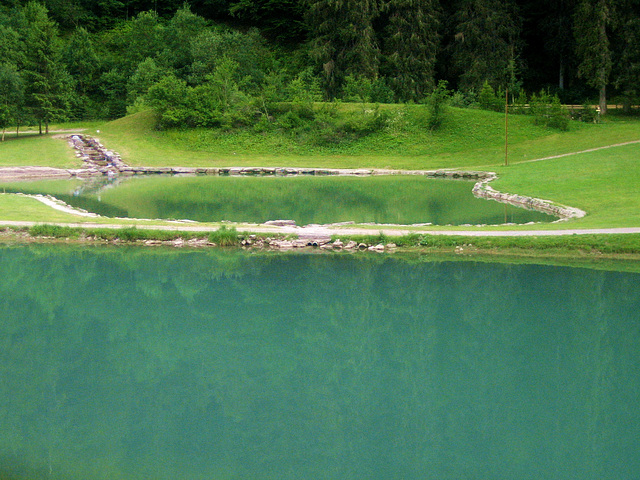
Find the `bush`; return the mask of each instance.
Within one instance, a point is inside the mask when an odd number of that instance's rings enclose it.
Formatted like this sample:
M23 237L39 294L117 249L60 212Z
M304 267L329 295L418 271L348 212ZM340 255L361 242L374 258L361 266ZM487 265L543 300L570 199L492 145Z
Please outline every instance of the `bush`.
M234 226L228 230L226 226L222 226L222 227L215 231L210 233L208 238L210 243L214 243L218 245L223 247L230 246L234 246L239 244L240 240L238 233Z
M565 131L569 129L569 115L561 104L557 95L551 96L548 92L543 90L538 95L534 94L531 99L530 104L530 112L534 117L534 123L537 125L542 125Z
M529 113L527 105L528 101L527 96L524 91L521 90L518 96L513 103L509 109L509 113L516 114L525 114Z
M427 105L428 111L427 120L427 124L430 129L434 130L440 127L446 115L446 106L449 96L449 92L447 89L447 82L443 80L440 80L437 86L427 99Z
M482 109L496 111L500 112L504 110L504 103L503 99L499 98L496 94L493 88L486 80L481 90L478 97L478 101Z
M575 110L571 112L572 118L586 123L598 123L600 119L599 113L595 108L590 105L583 105L581 110Z
M476 92L473 90L464 92L456 91L452 93L449 99L449 105L454 107L461 108L467 108L472 106L477 103Z
M59 226L46 224L42 224L40 225L35 225L29 228L29 235L36 237L68 238L78 238L80 234L80 230L70 227Z

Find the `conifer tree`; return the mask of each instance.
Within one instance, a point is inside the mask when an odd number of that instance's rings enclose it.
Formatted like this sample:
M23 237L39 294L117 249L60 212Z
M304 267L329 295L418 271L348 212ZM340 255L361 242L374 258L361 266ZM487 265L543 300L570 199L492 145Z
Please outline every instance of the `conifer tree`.
M439 44L438 28L439 24L438 14L439 10L437 0L391 0L388 5L389 23L386 29L385 56L390 68L388 75L398 99L418 101L425 97L434 87L434 72L437 52Z
M32 114L39 123L41 134L43 122L48 134L48 125L51 120L64 114L67 110L70 90L70 78L61 61L61 52L57 28L54 22L49 19L46 8L37 2L28 2L22 10L22 19L25 54L25 60L23 72L25 83L26 102Z
M623 109L627 114L630 110L632 102L637 102L640 95L640 0L627 0L618 5L618 33L615 46L612 51L616 53L614 64L616 67L613 73L615 87L619 89L623 99Z
M575 22L576 53L581 62L578 68L578 76L584 79L587 84L597 89L599 93L599 105L601 114L606 114L607 104L606 96L612 65L609 32L613 17L613 0L581 0L576 13Z
M334 98L340 88L343 78L348 74L360 75L372 79L378 75L380 53L372 21L379 15L381 0L305 0L308 7L306 20L311 36L311 53L313 58L323 66L326 93L329 98Z
M504 85L518 53L520 40L520 26L515 2L511 0L460 0L455 4L454 23L454 38L452 60L452 66L459 79L459 87L466 90L479 89L486 81L495 87Z
M538 7L544 11L543 20L540 26L545 36L544 48L546 55L551 56L556 63L558 71L558 87L563 90L566 85L570 66L572 66L572 58L574 54L575 44L573 34L573 23L576 5L576 0L544 0Z
M83 27L78 27L69 38L68 42L64 51L63 58L69 72L75 79L77 92L82 96L86 94L95 80L95 76L100 66L100 60L96 52L92 38L88 31Z
M5 141L5 134L6 128L14 122L17 124L17 119L23 98L23 84L22 79L15 65L7 63L0 63L0 127L2 130L1 141Z

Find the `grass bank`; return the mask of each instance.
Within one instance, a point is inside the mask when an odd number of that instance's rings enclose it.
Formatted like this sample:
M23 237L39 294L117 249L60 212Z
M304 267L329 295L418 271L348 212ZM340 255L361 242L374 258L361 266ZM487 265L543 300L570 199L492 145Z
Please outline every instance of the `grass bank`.
M0 167L29 166L45 166L57 168L80 168L82 162L77 159L73 151L62 138L55 134L43 135L41 136L33 133L23 134L18 137L8 136L5 141L0 143Z

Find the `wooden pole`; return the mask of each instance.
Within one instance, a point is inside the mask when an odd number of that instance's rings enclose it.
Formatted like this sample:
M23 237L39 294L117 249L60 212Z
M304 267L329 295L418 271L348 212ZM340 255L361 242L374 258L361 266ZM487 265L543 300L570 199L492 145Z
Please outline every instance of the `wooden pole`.
M505 166L508 166L508 87L506 87L505 92Z

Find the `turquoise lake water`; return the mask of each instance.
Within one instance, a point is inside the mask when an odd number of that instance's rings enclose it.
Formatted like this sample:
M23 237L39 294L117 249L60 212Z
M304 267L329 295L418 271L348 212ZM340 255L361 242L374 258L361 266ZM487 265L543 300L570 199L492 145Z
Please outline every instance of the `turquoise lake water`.
M71 205L109 217L184 219L199 221L263 222L280 219L295 220L298 225L342 222L411 224L428 223L439 225L523 223L555 221L556 217L488 200L475 198L472 193L473 181L435 179L419 176L324 177L320 176L267 177L170 176L150 175L139 177L96 178L85 182L62 180L10 183L2 184L3 191L51 194Z
M563 267L421 260L414 258L370 255L252 254L236 251L184 251L125 248L71 248L37 245L0 248L0 479L614 479L638 479L640 455L640 275Z

